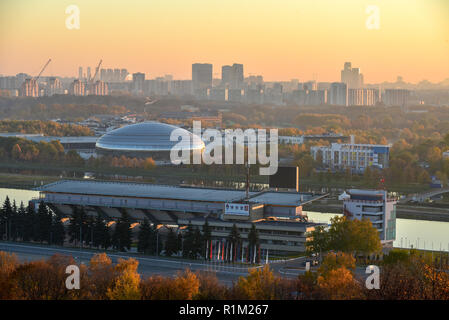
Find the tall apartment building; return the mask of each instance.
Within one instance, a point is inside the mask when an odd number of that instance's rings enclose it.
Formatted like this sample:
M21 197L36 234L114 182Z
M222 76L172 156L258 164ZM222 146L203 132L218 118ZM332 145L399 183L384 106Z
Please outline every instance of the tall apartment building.
M333 84L332 82L329 92L328 99L328 103L331 105L336 105L347 106L348 104L348 89L346 84L344 83L334 82Z
M194 63L196 64L192 64L192 79L193 87L194 91L198 90L202 90L203 91L208 89L212 87L212 64L208 64Z
M179 96L191 95L193 94L192 81L190 80L173 80L171 83L170 89L170 93L174 95Z
M386 89L383 95L383 101L385 105L390 106L404 106L408 104L410 96L410 91L405 89Z
M227 87L231 89L242 89L244 84L244 76L243 65L241 64L235 64L235 63L231 66L227 65L222 67L222 74L221 85Z
M143 73L133 73L132 78L132 91L137 94L142 94L146 91L145 88L145 74Z
M34 97L38 97L39 95L38 85L37 81L33 78L28 78L22 83L20 92L21 96Z
M348 105L351 106L372 106L376 105L379 101L379 92L377 89L365 88L361 88L357 89L348 89Z
M104 95L108 95L108 85L104 81L98 80L96 82L92 84L92 86L90 94L94 95L98 95L102 96Z
M364 83L363 76L360 72L360 68L352 68L351 63L352 62L345 62L344 67L344 68L341 72L341 82L346 84L350 89L362 88Z
M320 161L324 166L333 170L343 170L348 168L357 173L363 173L367 167L373 166L380 168L385 168L389 167L389 157L391 145L356 144L352 142L347 144L333 143L329 146L315 146L311 147L311 152L312 156L316 161Z
M339 197L343 200L343 212L346 217L350 219L369 219L374 227L379 232L379 236L382 244L387 247L391 247L396 237L396 199L388 197L387 191L383 190L367 190L351 189Z
M46 90L45 88L46 94L46 95L51 96L55 94L62 94L63 92L63 90L61 82L58 77L49 77L47 83Z
M80 96L84 96L86 93L86 87L85 82L81 81L77 79L78 80L74 80L70 87L70 93L73 95Z

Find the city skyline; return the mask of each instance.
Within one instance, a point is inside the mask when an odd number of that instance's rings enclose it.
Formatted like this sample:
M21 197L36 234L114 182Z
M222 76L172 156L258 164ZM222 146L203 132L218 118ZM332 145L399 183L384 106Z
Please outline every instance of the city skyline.
M3 1L0 6L0 74L11 75L23 72L37 74L44 61L50 57L54 60L44 75L76 76L78 66L93 67L102 58L107 66L124 66L131 72L143 72L153 77L170 74L177 79L191 79L191 63L204 62L213 64L214 78L220 78L221 66L236 63L244 64L246 75L263 75L266 81L301 80L338 81L342 62L351 61L360 68L365 77L365 83L376 83L395 80L399 75L413 84L423 80L439 82L449 78L449 22L443 18L449 9L449 3L442 0L374 1L335 1L322 0L311 3L261 1L259 6L231 1L221 4L197 0L188 4L177 1L144 3L133 1L126 3L119 1L113 3L77 1L80 11L80 30L68 30L65 25L67 3L49 1L20 1ZM367 5L378 5L380 12L380 28L372 31L366 27Z

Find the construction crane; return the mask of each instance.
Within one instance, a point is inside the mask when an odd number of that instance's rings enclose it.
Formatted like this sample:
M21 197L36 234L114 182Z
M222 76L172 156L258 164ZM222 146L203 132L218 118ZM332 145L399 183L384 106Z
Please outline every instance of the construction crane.
M34 79L36 81L37 81L43 72L51 61L51 59L49 59L43 67L39 73Z
M102 60L100 60L98 65L97 66L95 70L94 76L90 79L90 83L92 84L96 77L98 73L100 67L102 63Z

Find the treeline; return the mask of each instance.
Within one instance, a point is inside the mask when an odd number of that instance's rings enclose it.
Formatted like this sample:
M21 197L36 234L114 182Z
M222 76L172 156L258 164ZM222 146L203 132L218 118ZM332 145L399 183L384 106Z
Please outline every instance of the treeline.
M381 276L379 280L379 289L368 289L365 285L365 279L355 276L355 259L350 255L341 252L329 253L316 271L308 272L293 279L283 278L273 273L268 266L250 269L248 275L240 278L230 286L223 285L213 273L199 272L194 273L187 269L172 278L155 275L143 278L138 272L138 261L132 258L127 260L119 259L117 264L113 264L110 258L104 253L97 254L92 257L88 266L84 264L79 265L80 273L79 290L70 290L66 288L66 268L70 265L76 265L76 261L70 256L55 255L46 260L19 263L15 255L0 251L0 299L43 300L178 300L237 300L241 299L274 300L319 300L323 299L342 300L364 299L369 300L449 300L449 275L433 263L416 252L400 252L392 251L381 264Z
M124 106L113 105L109 106L104 104L60 104L56 103L48 104L40 103L33 100L28 101L28 100L13 99L7 102L0 103L0 118L5 119L32 120L48 120L58 118L66 120L79 120L88 118L94 115L104 114L115 115L121 115L130 111ZM12 106L4 106L4 104L10 105Z
M156 165L152 158L147 158L143 159L137 158L131 158L124 156L116 157L108 156L96 158L92 157L86 160L81 157L76 151L72 150L66 153L61 143L56 140L48 142L41 141L39 143L22 138L10 137L0 137L0 161L9 161L22 162L20 161L36 162L48 164L55 164L79 167L98 168L102 167L117 168L132 168L153 169Z
M89 128L78 125L68 124L60 124L56 122L51 121L29 120L0 120L0 132L22 133L25 134L42 134L46 136L89 136L93 135L92 131Z

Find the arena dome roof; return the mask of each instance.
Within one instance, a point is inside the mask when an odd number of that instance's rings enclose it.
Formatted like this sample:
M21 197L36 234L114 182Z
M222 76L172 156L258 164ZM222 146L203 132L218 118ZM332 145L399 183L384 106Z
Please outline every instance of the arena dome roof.
M144 122L122 127L111 131L102 136L96 143L96 147L100 149L113 151L148 152L168 152L174 148L179 149L194 150L203 149L205 146L201 138L184 129L172 125L156 122ZM179 141L170 141L171 133L177 129L176 136Z

